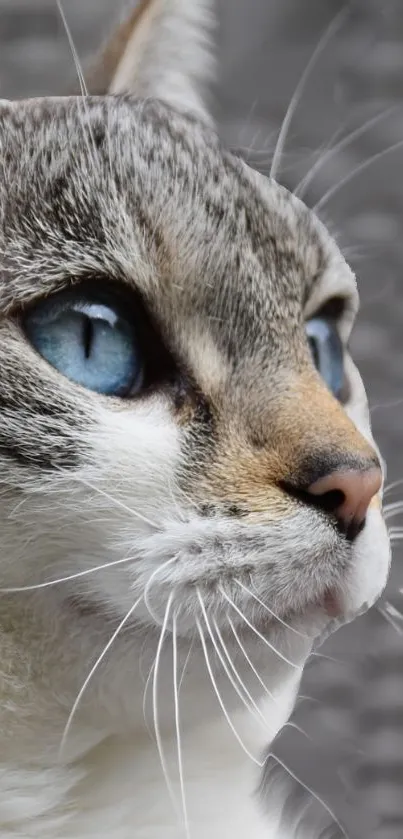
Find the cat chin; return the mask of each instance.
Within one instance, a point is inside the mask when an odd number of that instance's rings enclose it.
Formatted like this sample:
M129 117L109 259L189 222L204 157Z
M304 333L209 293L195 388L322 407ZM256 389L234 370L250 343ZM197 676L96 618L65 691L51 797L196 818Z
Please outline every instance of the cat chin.
M381 595L385 587L387 581L391 557L391 548L385 523L379 506L374 503L370 507L367 514L366 526L356 540L354 554L354 560L349 568L340 590L340 599L344 622L350 621L369 609Z
M354 620L369 610L381 596L387 581L391 557L390 544L385 523L378 505L372 504L368 511L366 525L356 541L354 559L342 584L327 595L329 620L327 624L317 637L315 641L315 648L323 643L326 638L342 626Z

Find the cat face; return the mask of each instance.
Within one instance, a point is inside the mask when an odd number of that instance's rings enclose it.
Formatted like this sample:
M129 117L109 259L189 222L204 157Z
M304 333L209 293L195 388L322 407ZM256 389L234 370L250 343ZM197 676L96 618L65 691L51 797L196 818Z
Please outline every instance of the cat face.
M137 602L135 617L142 627L159 626L174 612L178 634L189 637L209 613L224 630L229 622L246 630L250 621L280 648L290 642L287 624L313 637L327 626L331 617L347 620L376 599L385 584L390 553L379 502L378 461L371 436L364 388L346 348L358 301L354 275L322 225L299 200L221 148L215 132L198 119L161 102L119 96L30 101L1 108L1 248L2 258L0 350L2 521L2 586L20 587L70 577L58 590L60 609L122 619ZM375 475L371 491L357 490L366 497L360 527L351 532L338 515L349 492L337 475ZM336 474L336 480L322 491L318 482Z
M24 629L21 646L32 670L43 675L45 693L70 709L95 650L106 650L125 626L113 673L98 691L97 700L121 725L122 700L133 724L133 693L142 725L142 692L125 678L148 643L156 662L166 629L178 640L183 659L195 637L199 657L221 632L228 647L246 643L249 663L255 655L257 633L263 642L264 663L272 688L309 654L313 638L359 613L378 597L388 577L389 546L380 506L381 472L370 429L364 388L347 350L357 306L357 290L351 270L319 220L294 196L222 148L199 93L199 82L211 71L204 33L210 19L208 2L174 3L146 0L138 6L107 49L90 85L103 95L2 103L0 110L0 351L1 587L15 592L0 602L10 626ZM202 684L197 666L196 692L188 706L199 717Z

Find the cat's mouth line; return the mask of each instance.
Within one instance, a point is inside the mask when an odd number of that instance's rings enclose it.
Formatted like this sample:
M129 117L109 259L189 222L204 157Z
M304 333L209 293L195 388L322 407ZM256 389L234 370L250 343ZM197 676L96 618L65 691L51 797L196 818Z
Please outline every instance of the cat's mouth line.
M309 561L290 556L289 578L286 587L278 568L266 557L261 557L259 562L239 557L239 565L228 567L224 556L212 563L203 563L202 548L196 557L191 555L192 562L188 563L188 551L182 548L180 554L169 555L168 560L159 559L151 573L152 587L149 574L144 567L139 575L138 559L130 569L128 586L122 596L122 603L117 606L117 617L121 616L121 609L132 606L128 597L135 599L145 593L144 604L128 623L139 628L143 625L162 622L167 599L170 595L179 620L189 626L196 609L199 591L206 604L211 604L211 615L220 619L229 611L236 620L237 608L266 626L278 629L282 624L301 624L313 614L321 613L328 618L342 618L346 608L346 599L343 595L346 573L353 559L351 549L340 551L327 545L327 550ZM93 598L89 592L71 592L65 601L68 608L83 618L105 620L108 624L115 619L99 598Z
M253 586L251 590L250 572L244 574L244 581L248 580L248 585L241 581L240 576L228 575L228 580L238 585L238 594L243 588L248 604L238 602L238 598L231 597L226 593L227 598L224 602L222 596L215 586L214 597L217 607L211 611L222 616L225 610L235 619L242 612L263 630L278 629L283 628L291 632L299 631L295 629L294 623L298 623L311 615L312 611L321 613L331 619L342 619L346 611L340 585L335 584L324 589L323 593L306 599L305 603L296 608L272 609L269 600L258 595ZM93 602L90 597L75 594L68 597L65 601L68 607L78 616L85 619L101 619L108 623L112 620L110 610L105 610L99 600ZM127 622L126 628L138 629L143 622L136 615ZM177 614L179 618L183 601L183 592L175 591L173 587L174 597L178 602ZM192 600L199 588L187 586L189 596ZM225 588L222 584L221 592L225 594ZM214 589L210 586L210 595Z

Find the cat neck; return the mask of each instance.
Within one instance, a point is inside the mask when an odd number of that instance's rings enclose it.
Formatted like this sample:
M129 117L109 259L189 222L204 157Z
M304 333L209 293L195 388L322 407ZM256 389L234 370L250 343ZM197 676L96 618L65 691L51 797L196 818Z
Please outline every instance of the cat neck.
M8 801L6 826L0 819L0 834L5 827L28 839L53 839L58 836L68 839L110 839L132 839L133 835L146 839L181 839L185 838L182 792L178 766L178 750L176 737L163 737L160 744L162 762L154 739L137 731L127 735L112 734L90 749L91 732L79 722L72 742L80 743L82 753L79 759L58 762L52 753L47 755L39 735L37 759L30 762L22 754L12 762L0 760L0 799ZM278 705L268 700L259 706L267 722L267 734L262 736L262 728L245 710L231 714L232 731L223 716L200 722L182 738L181 750L186 808L192 839L220 839L224 836L241 839L250 834L255 839L282 839L279 827L281 801L273 802L268 814L261 811L255 794L260 780L264 746L281 722ZM291 695L283 696L284 717ZM12 778L12 791L8 787L8 778Z
M178 766L178 731L176 715L179 719L182 766L193 839L230 835L236 839L249 830L255 839L271 837L266 820L262 819L252 795L258 785L264 751L291 711L298 682L299 671L283 667L268 654L258 668L273 697L255 691L256 706L252 711L244 707L226 675L215 674L220 701L207 673L202 649L179 644L181 681L178 716L174 698L172 648L168 642L162 652L155 684L153 669L158 638L117 639L116 647L88 685L66 735L65 726L78 693L109 636L90 615L76 615L75 622L58 607L58 620L52 622L52 611L35 596L30 605L14 602L0 620L0 650L3 673L9 672L9 679L3 678L0 711L0 799L8 802L6 824L0 812L0 828L8 826L26 837L64 837L129 839L133 834L149 839L178 839L186 835L172 805L168 786L181 811L181 787ZM238 672L247 689L253 691L245 669ZM65 732L64 749L59 750Z
M28 839L72 839L78 836L82 839L132 839L133 835L146 839L181 839L185 837L183 809L176 743L163 741L165 778L154 742L141 741L133 735L125 738L113 736L105 740L74 764L25 766L17 764L0 765L0 799L7 801L7 823L0 814L0 833L6 828ZM193 732L192 744L183 741L182 758L186 807L192 839L221 839L226 836L236 839L250 835L255 839L279 839L278 827L279 815L275 809L269 815L261 813L254 794L259 784L260 769L243 752L223 721L202 725ZM261 752L261 737L256 730L254 738L245 713L234 715L234 723L240 736L253 748ZM8 780L12 776L12 790L8 786Z
M147 741L156 723L164 740L176 742L176 716L180 716L182 735L191 737L201 724L231 726L225 718L248 708L246 719L253 732L253 720L259 720L260 742L264 746L273 737L290 713L301 671L299 666L289 667L287 658L266 646L257 644L253 635L244 640L242 656L232 651L233 662L224 668L210 644L210 673L201 644L191 639L178 640L176 670L174 675L172 642L169 636L160 649L156 665L160 637L158 631L134 628L115 639L110 649L105 650L116 626L116 621L108 623L106 617L81 610L74 611L52 591L52 598L39 592L28 596L24 594L2 599L0 614L0 659L2 668L0 713L3 754L6 743L17 748L20 738L28 759L31 751L38 756L38 742L50 755L54 750L60 760L60 742L64 741L65 761L76 760L90 748L111 735L123 736L134 735L138 742ZM289 657L302 664L308 653L300 639L294 638L294 650L287 649ZM261 704L269 709L266 724L262 718Z

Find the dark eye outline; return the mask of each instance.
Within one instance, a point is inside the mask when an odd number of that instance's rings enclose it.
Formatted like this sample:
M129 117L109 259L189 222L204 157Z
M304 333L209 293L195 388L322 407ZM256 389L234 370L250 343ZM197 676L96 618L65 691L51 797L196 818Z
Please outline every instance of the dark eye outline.
M349 388L344 366L345 358L345 348L341 339L337 325L337 321L345 308L344 301L338 298L330 301L315 314L308 319L305 324L305 329L313 363L315 367L325 382L328 388L339 401L344 404L348 401L349 395ZM338 357L335 361L339 363L339 375L336 374L334 382L329 381L329 376L326 375L325 366L328 359L321 357L320 344L319 340L313 335L309 335L308 329L309 325L316 322L320 322L324 327L323 331L328 330L328 337L330 338L332 345L329 352L335 352Z
M107 399L128 400L143 396L170 383L178 374L176 362L164 342L140 295L136 291L111 282L101 277L92 277L55 292L44 299L66 302L70 299L83 305L90 303L102 304L116 311L124 311L126 319L132 322L139 354L143 365L141 386L124 394L102 394L69 378L55 367L44 357L31 341L27 327L27 321L31 313L44 301L43 296L24 308L18 317L21 328L32 349L53 369L75 386Z

